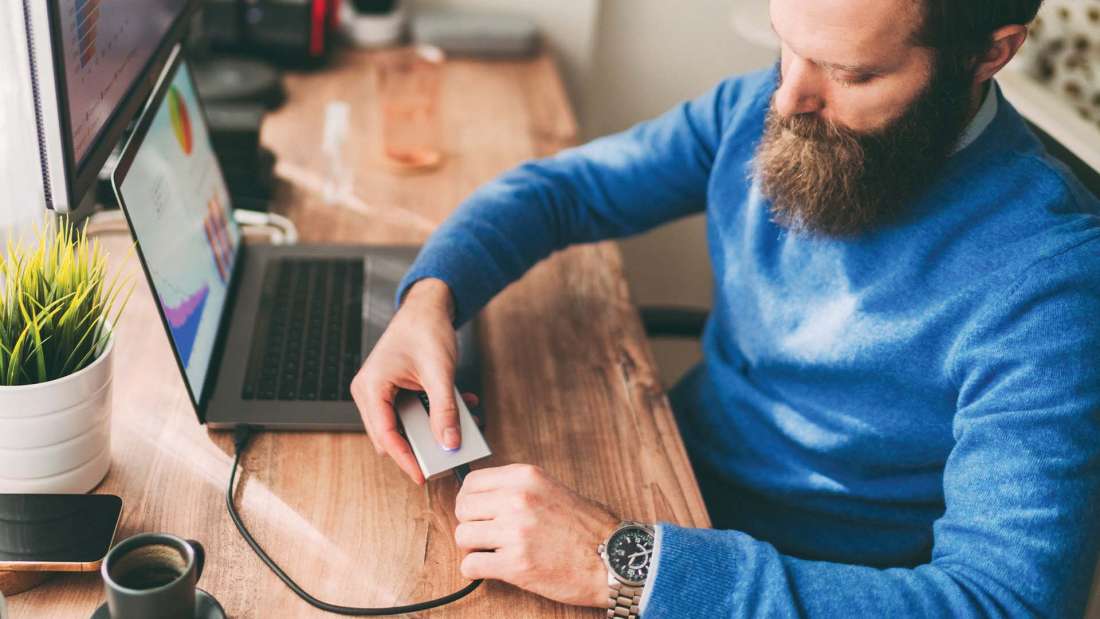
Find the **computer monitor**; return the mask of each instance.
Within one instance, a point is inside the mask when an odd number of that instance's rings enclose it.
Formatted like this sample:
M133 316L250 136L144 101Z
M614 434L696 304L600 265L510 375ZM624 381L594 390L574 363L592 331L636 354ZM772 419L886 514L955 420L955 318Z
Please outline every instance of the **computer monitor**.
M199 4L198 0L49 0L24 2L43 177L47 206L63 213L75 209L95 183L99 172L124 131L150 95L167 58Z

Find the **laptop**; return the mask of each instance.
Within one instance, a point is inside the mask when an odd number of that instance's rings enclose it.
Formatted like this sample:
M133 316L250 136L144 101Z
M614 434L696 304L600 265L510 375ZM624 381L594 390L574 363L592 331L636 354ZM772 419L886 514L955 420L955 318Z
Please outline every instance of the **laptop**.
M225 181L210 141L204 115L188 64L177 46L112 175L113 188L135 238L138 253L199 421L216 430L246 424L277 430L363 431L363 426L349 389L350 383L391 318L396 287L418 252L416 246L244 245ZM459 357L455 383L463 390L478 390L478 364L474 324L459 330Z

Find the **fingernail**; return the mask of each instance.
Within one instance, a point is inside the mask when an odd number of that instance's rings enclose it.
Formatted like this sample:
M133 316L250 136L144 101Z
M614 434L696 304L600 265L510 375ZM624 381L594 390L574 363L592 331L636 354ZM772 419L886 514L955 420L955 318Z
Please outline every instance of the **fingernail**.
M453 427L447 427L443 433L443 443L442 447L449 452L453 452L458 450L460 446L460 438L457 429Z

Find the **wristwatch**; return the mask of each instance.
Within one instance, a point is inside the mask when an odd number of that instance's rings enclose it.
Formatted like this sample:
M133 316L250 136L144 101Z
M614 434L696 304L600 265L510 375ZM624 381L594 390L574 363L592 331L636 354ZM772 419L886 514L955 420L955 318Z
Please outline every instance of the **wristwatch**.
M640 603L643 589L649 574L655 537L654 528L649 525L625 520L616 528L604 543L599 545L597 551L603 560L608 570L608 583L610 590L607 617L637 619L640 615Z

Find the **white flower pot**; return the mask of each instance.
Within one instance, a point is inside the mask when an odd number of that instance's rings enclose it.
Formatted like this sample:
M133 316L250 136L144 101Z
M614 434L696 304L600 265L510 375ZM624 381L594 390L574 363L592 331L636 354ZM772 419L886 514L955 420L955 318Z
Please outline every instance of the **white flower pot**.
M102 481L110 468L110 419L112 388L112 365L114 342L113 336L104 350L91 365L71 375L45 383L12 387L0 386L0 493L87 493Z

